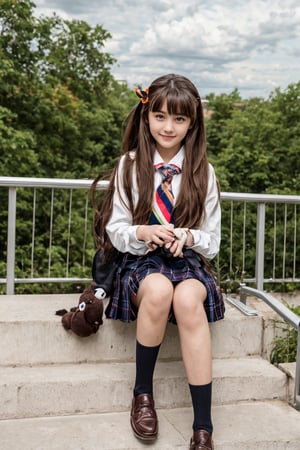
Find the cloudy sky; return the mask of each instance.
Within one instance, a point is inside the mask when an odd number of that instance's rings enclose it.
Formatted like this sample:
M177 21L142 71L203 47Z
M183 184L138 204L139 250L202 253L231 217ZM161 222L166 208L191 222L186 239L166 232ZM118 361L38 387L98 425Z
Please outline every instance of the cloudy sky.
M105 49L118 60L112 71L116 79L127 81L129 88L140 83L144 88L155 78L166 73L179 73L192 79L203 97L209 93L229 93L236 87L243 98L258 96L266 98L277 87L284 90L288 84L300 81L300 0L182 0L177 2L173 0L86 0L34 0L37 14L51 15L54 11L64 19L81 19L92 25L98 24L111 33L112 37L108 42Z

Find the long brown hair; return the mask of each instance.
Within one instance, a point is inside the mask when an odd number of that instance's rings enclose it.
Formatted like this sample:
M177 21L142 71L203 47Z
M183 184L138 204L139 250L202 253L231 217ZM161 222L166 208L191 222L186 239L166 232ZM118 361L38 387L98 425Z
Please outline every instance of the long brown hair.
M182 169L182 177L180 190L174 211L175 226L193 228L199 227L205 216L204 205L207 191L208 177L208 164L206 152L206 143L203 111L200 96L197 89L191 81L182 75L169 74L155 79L150 86L148 95L149 101L145 103L139 102L130 113L125 123L122 145L122 152L125 156L122 180L123 192L119 191L119 195L131 212L133 224L147 224L152 210L154 177L153 161L155 149L155 142L150 132L148 121L149 111L160 111L166 100L168 114L183 115L191 118L191 125L182 143L185 149L185 156ZM118 164L112 174L108 189L101 204L97 205L95 201L95 191L99 177L94 181L91 190L93 205L95 210L94 227L95 236L99 247L103 247L107 238L105 228L112 212L115 181ZM133 182L133 168L135 168L136 180L139 196L137 204L133 202L132 190Z

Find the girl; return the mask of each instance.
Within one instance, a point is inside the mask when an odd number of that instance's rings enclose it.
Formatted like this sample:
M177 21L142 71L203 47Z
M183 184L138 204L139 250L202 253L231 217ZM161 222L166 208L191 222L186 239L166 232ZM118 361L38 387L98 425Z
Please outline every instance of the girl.
M106 317L126 321L137 319L136 336L136 373L131 412L131 427L136 437L143 440L154 440L158 433L158 422L153 399L153 373L168 320L178 325L183 360L189 385L194 413L193 432L189 449L213 449L211 410L212 368L211 342L208 322L224 318L224 302L206 261L218 254L220 241L220 213L219 190L213 167L207 162L203 112L199 93L191 81L180 75L168 74L157 79L146 89L136 88L140 101L128 116L123 136L123 153L113 173L108 190L100 207L96 209L94 226L98 245L108 257L111 251L118 250L122 255L115 278L115 284L106 312ZM91 189L94 195L98 178Z

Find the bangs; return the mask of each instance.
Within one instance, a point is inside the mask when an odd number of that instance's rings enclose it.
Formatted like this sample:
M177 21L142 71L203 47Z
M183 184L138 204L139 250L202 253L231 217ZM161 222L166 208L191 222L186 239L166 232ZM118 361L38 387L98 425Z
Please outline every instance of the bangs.
M156 112L161 111L164 104L166 101L167 110L169 114L174 115L182 115L191 118L192 120L195 119L196 113L196 103L194 98L185 92L173 88L166 90L161 90L154 95L150 102L149 106L151 111Z

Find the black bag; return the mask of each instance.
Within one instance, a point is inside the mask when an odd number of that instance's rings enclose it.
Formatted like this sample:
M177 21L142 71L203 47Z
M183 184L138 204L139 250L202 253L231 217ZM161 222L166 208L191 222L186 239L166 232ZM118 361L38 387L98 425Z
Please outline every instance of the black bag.
M92 269L93 287L95 292L95 296L102 299L110 295L112 291L113 287L114 279L115 275L123 254L114 248L113 247L108 260L104 259L103 251L100 248L95 254L93 260Z

